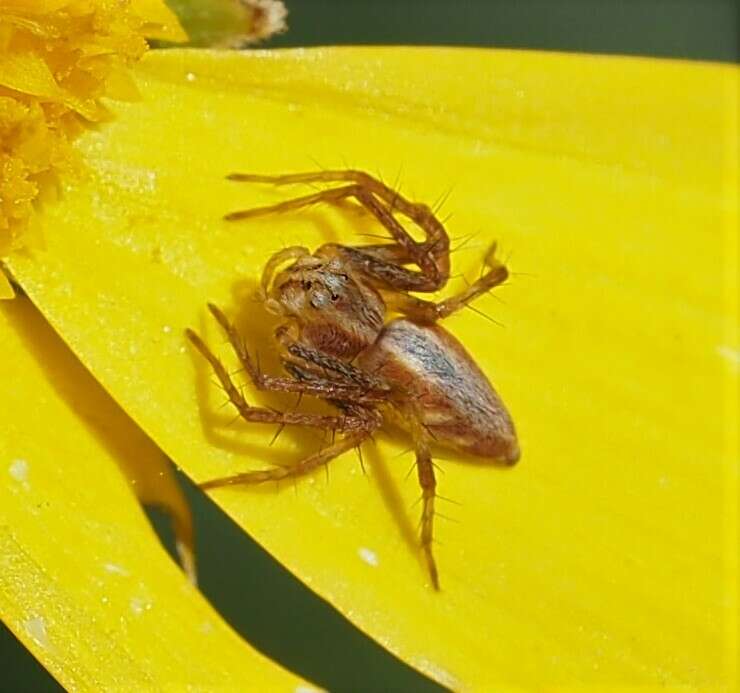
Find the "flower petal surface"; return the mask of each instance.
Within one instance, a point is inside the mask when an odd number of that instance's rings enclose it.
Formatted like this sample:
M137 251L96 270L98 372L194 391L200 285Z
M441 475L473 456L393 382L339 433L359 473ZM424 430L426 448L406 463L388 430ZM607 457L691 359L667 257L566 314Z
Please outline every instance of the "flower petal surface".
M163 550L129 486L139 476L136 465L158 468L164 455L100 388L25 297L0 303L0 409L3 418L0 439L0 618L67 690L264 690L293 692L302 682L244 644L191 584ZM164 476L159 486L168 487Z
M261 270L270 255L286 246L378 242L360 235L384 233L363 214L318 206L299 212L227 223L223 214L307 193L306 187L276 189L224 180L233 171L272 173L351 167L379 175L416 201L445 200L440 213L460 248L453 256L453 273L474 280L490 243L497 241L514 274L510 282L474 305L505 326L500 328L470 310L454 316L445 325L463 342L507 402L519 432L523 458L508 470L446 452L439 456L438 492L453 501L436 522L441 592L432 591L417 547L418 495L408 438L392 431L362 449L367 475L351 453L295 486L216 489L212 498L305 583L403 660L454 689L489 690L493 684L726 684L734 675L737 514L737 68L728 66L652 60L485 50L347 48L240 54L199 51L150 52L135 70L141 101L111 104L114 120L76 140L89 172L85 179L67 180L60 199L39 213L47 247L15 254L8 263L19 283L91 371L136 422L196 481L295 461L323 445L316 433L288 429L270 446L275 429L239 423L183 331L197 329L234 372L238 366L204 306L212 300L234 319L265 370L277 371L271 320L253 295ZM266 396L245 385L248 400L282 409L295 407L295 398ZM457 276L443 294L466 287Z

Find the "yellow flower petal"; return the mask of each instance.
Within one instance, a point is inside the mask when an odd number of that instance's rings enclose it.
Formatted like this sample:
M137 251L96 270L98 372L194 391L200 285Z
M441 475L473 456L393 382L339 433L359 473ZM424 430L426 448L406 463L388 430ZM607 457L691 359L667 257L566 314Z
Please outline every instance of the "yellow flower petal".
M442 593L431 591L416 545L417 489L405 439L385 436L364 448L367 478L353 454L332 462L328 482L321 473L291 488L237 488L213 492L215 500L283 563L363 629L409 663L451 687L489 690L493 684L729 684L733 674L737 574L728 551L737 540L737 402L737 284L737 68L650 60L480 50L348 49L238 55L180 51L148 55L136 70L143 101L115 106L115 121L78 141L93 176L66 186L62 201L43 210L49 249L10 259L16 277L94 374L163 449L196 480L295 460L322 444L311 432L288 431L270 448L273 429L228 424L232 417L201 359L189 349L182 331L195 326L227 360L230 353L203 307L212 300L236 316L248 345L258 350L265 368L277 368L270 347L271 323L251 294L268 255L289 244L315 246L329 239L362 244L360 232L379 233L367 218L323 208L236 224L220 221L223 213L303 193L224 181L229 171L280 172L349 165L400 180L406 194L431 203L447 192L452 236L478 235L454 257L455 272L476 276L484 250L496 238L520 276L475 306L507 325L503 330L468 311L446 322L470 349L509 405L520 433L523 455L519 466L505 471L444 456L438 491L462 505L442 510L460 523L436 523ZM293 398L261 396L247 387L251 401L292 408Z
M205 689L292 691L301 682L246 646L184 577L159 544L127 484L132 457L141 465L157 466L162 453L140 432L82 367L25 298L0 304L0 405L3 411L0 441L0 618L68 690L183 690L189 687Z
M29 51L21 52L17 52L0 54L0 85L17 90L22 89L25 93L34 96L60 100L64 99L64 93L57 85L46 63L39 54Z
M12 286L6 277L2 270L2 267L0 267L0 300L5 299L10 299L14 298L15 294L14 290Z

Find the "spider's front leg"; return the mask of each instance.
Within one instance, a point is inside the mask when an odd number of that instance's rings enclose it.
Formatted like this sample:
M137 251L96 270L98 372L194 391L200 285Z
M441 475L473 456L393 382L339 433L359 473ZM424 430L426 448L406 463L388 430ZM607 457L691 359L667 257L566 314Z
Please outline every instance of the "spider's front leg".
M235 173L228 176L231 181L268 183L279 185L322 182L327 183L343 182L348 184L264 207L238 211L225 215L226 220L233 221L250 218L264 214L296 210L319 203L339 203L352 197L369 211L385 228L394 241L392 245L351 249L361 253L366 251L363 271L382 283L392 277L394 287L402 287L407 291L436 291L444 286L449 276L449 237L443 225L428 205L411 201L376 178L362 171L350 170L340 170L298 174L266 175ZM397 213L406 216L424 232L425 239L418 243L395 217ZM325 254L340 250L346 246L328 244L323 247ZM405 264L416 264L419 268L418 272L401 266ZM323 254L321 248L317 255Z
M350 246L333 243L323 245L316 252L316 257L340 257L359 273L372 279L379 288L388 307L423 322L432 322L445 318L508 279L508 269L495 257L496 243L483 258L488 270L466 290L437 303L409 296L408 292L431 292L442 288L448 280L450 264L449 237L444 226L427 205L409 200L377 179L361 171L345 170L270 176L247 174L233 174L228 178L238 181L265 182L278 185L320 182L349 182L346 186L322 191L266 207L232 213L225 218L235 220L264 214L298 209L321 202L335 203L352 196L369 211L386 229L396 243L361 246ZM417 243L395 217L398 212L413 221L425 234L425 240ZM289 248L274 256L279 261L308 254L305 248ZM416 272L404 265L416 264L420 269Z

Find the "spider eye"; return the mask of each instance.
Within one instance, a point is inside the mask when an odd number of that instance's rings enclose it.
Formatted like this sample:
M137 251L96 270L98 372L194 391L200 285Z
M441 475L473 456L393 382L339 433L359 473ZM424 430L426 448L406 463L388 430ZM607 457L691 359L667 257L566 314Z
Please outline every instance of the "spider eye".
M336 301L339 299L339 295L337 294L332 293L331 295L331 299L332 301Z
M308 280L303 280L302 283L302 288L305 290L310 290L312 286L312 282Z

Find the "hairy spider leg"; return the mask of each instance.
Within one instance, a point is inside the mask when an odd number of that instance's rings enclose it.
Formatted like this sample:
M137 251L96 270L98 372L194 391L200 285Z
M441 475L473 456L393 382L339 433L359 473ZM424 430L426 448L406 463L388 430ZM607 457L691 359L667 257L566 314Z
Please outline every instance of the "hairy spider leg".
M446 232L443 238L438 237L434 244L426 243L417 243L395 218L389 209L385 206L370 192L358 183L346 186L325 190L305 196L295 198L271 205L232 212L223 217L229 221L243 220L266 214L290 211L321 203L336 203L346 198L353 197L374 215L379 222L388 230L394 239L405 251L410 261L418 265L422 271L420 290L434 291L444 285L449 274L448 242Z
M417 440L416 447L416 463L419 483L422 491L421 542L421 546L426 562L434 589L440 590L437 568L432 549L433 537L434 507L436 495L436 482L431 454L425 442Z
M390 309L401 313L419 321L431 323L447 317L470 303L475 299L490 291L495 287L505 282L509 275L508 269L495 257L496 246L495 242L486 254L484 262L489 269L476 281L461 292L439 302L428 301L400 292L380 291L386 306Z
M200 488L206 490L230 485L255 484L303 476L326 464L338 456L358 446L371 435L373 429L369 425L367 428L351 433L324 449L305 458L294 465L286 467L278 467L262 470L249 471L243 473L207 481L200 484Z
M284 212L298 209L323 202L332 203L354 195L357 189L357 185L351 185L338 188L320 191L316 193L294 198L270 205L235 211L224 215L224 219L228 221L235 221L247 219L267 214Z
M323 182L325 183L348 182L356 184L377 196L388 204L391 211L397 210L414 221L430 234L428 243L435 244L439 235L447 239L447 234L442 225L433 213L430 207L424 203L412 202L377 178L365 172L352 169L343 169L291 174L269 175L241 173L232 173L226 177L232 181L266 183L276 185L287 185L301 183ZM423 226L422 222L426 223L431 217L432 223L428 229Z
M334 365L333 378L317 375L308 381L269 375L261 373L252 359L238 331L221 310L213 304L208 304L208 308L226 334L229 341L240 362L256 387L263 391L295 392L319 397L353 401L363 403L376 403L388 399L384 389L371 387L365 380L361 381L343 378L339 374L353 368L347 364L322 354L318 355L323 360L319 363L324 373ZM301 347L301 356L311 355L311 351ZM284 346L289 353L292 345L288 342ZM196 339L202 344L202 340L195 335ZM196 344L203 354L201 347ZM189 331L188 336L192 339Z
M348 197L354 197L380 221L409 255L409 261L414 262L430 280L435 288L422 289L431 291L443 287L449 275L449 237L443 225L426 204L411 202L399 193L367 173L353 170L341 170L271 176L266 175L239 173L230 174L227 178L235 181L268 183L278 185L317 182L335 182L346 181L354 184L320 192L273 205L229 214L225 218L231 220L248 218L254 215L289 210L323 201L335 203ZM405 215L420 227L426 234L426 240L418 244L392 215L397 211Z
M430 276L423 271L415 271L402 266L406 263L416 262L400 245L359 246L355 247L336 244L324 244L314 254L319 257L339 256L352 266L358 272L374 281L378 289L404 292L408 291L433 292L443 287L447 280Z
M234 383L223 364L194 331L187 329L186 335L198 350L208 361L226 393L229 399L243 419L248 422L304 426L336 431L357 430L365 427L367 420L363 418L352 416L333 416L292 412L281 412L266 408L250 406Z

